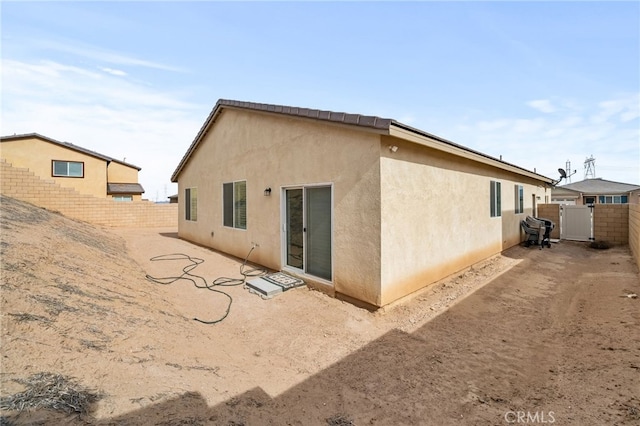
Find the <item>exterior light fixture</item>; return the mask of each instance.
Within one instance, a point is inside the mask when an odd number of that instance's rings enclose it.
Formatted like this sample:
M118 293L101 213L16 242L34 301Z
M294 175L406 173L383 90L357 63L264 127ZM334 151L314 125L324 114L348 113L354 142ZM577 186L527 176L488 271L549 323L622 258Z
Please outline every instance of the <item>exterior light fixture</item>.
M398 146L393 145L388 147L391 152L393 153L397 152L398 148Z
M270 196L271 194L271 189L272 188L268 187L264 190L264 196Z

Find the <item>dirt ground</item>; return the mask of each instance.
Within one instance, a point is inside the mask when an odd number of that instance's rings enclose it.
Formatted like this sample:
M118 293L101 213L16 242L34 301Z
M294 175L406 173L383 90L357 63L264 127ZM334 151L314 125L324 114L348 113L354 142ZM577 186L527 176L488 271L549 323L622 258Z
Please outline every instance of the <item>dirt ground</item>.
M185 280L162 286L144 278L177 276L190 264L187 260L151 261L154 256L179 253L205 260L190 273L205 277L209 285L216 277L239 277L241 261L176 238L175 229L104 230L3 197L1 205L1 317L2 335L0 383L2 401L25 390L24 379L44 372L68 376L100 397L85 413L68 415L50 410L2 411L2 424L193 425L496 425L544 423L563 425L640 425L640 299L627 296L640 293L640 278L627 246L595 251L582 243L561 242L548 249L517 247L430 287L374 314L302 286L266 301L241 286L216 288L233 297L228 316L217 324L200 323L219 319L226 311L228 296L201 288Z

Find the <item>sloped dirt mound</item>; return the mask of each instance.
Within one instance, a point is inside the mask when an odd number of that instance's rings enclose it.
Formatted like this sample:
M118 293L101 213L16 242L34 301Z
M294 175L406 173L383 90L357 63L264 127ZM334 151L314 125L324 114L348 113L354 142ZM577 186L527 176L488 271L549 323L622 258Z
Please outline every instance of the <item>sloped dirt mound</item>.
M126 364L143 362L145 355L135 355L146 351L136 343L137 337L157 332L159 327L173 327L188 320L176 312L172 312L171 303L151 292L138 265L127 255L124 240L106 231L14 199L2 196L1 200L2 214L0 218L2 270L1 296L2 328L2 388L5 401L8 395L24 391L30 377L61 377L60 371L83 377L94 386L92 374L103 369L114 361ZM87 414L91 411L84 407L79 414ZM165 310L159 312L157 306L163 306ZM122 353L128 354L129 358L123 359Z

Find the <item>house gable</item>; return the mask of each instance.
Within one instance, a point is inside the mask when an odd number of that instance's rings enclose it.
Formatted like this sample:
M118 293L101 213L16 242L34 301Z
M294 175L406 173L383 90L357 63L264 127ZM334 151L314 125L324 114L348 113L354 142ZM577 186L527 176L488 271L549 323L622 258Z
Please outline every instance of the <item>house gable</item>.
M83 194L104 198L108 196L107 183L124 183L137 185L136 191L131 193L139 198L144 191L138 183L138 173L141 169L135 165L129 164L67 142L62 142L34 133L1 137L2 148L1 157L16 167L27 168L42 179L52 180L63 187L72 188ZM61 168L73 166L78 172L66 176L54 171L54 164Z
M387 135L407 140L411 142L426 146L496 167L505 169L543 182L548 185L554 183L552 179L474 150L468 148L437 136L406 125L392 119L373 116L295 107L220 99L214 107L175 170L171 178L172 182L177 182L179 174L188 162L202 140L224 109L240 109L257 112L286 116L299 119L314 120L327 124L350 126L360 131L375 131L380 134Z

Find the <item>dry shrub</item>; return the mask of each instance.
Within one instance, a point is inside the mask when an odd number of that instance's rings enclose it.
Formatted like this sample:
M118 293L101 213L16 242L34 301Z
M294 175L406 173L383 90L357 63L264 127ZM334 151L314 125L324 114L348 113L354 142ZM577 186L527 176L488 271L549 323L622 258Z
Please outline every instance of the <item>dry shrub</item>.
M100 399L101 395L85 388L67 377L57 374L46 372L42 372L33 375L26 379L14 379L19 383L26 386L27 390L0 399L0 409L4 411L21 411L43 409L49 409L70 414L77 413L85 415L89 413L92 404Z
M606 241L592 241L589 246L594 249L601 249L599 250L609 249L611 245Z

